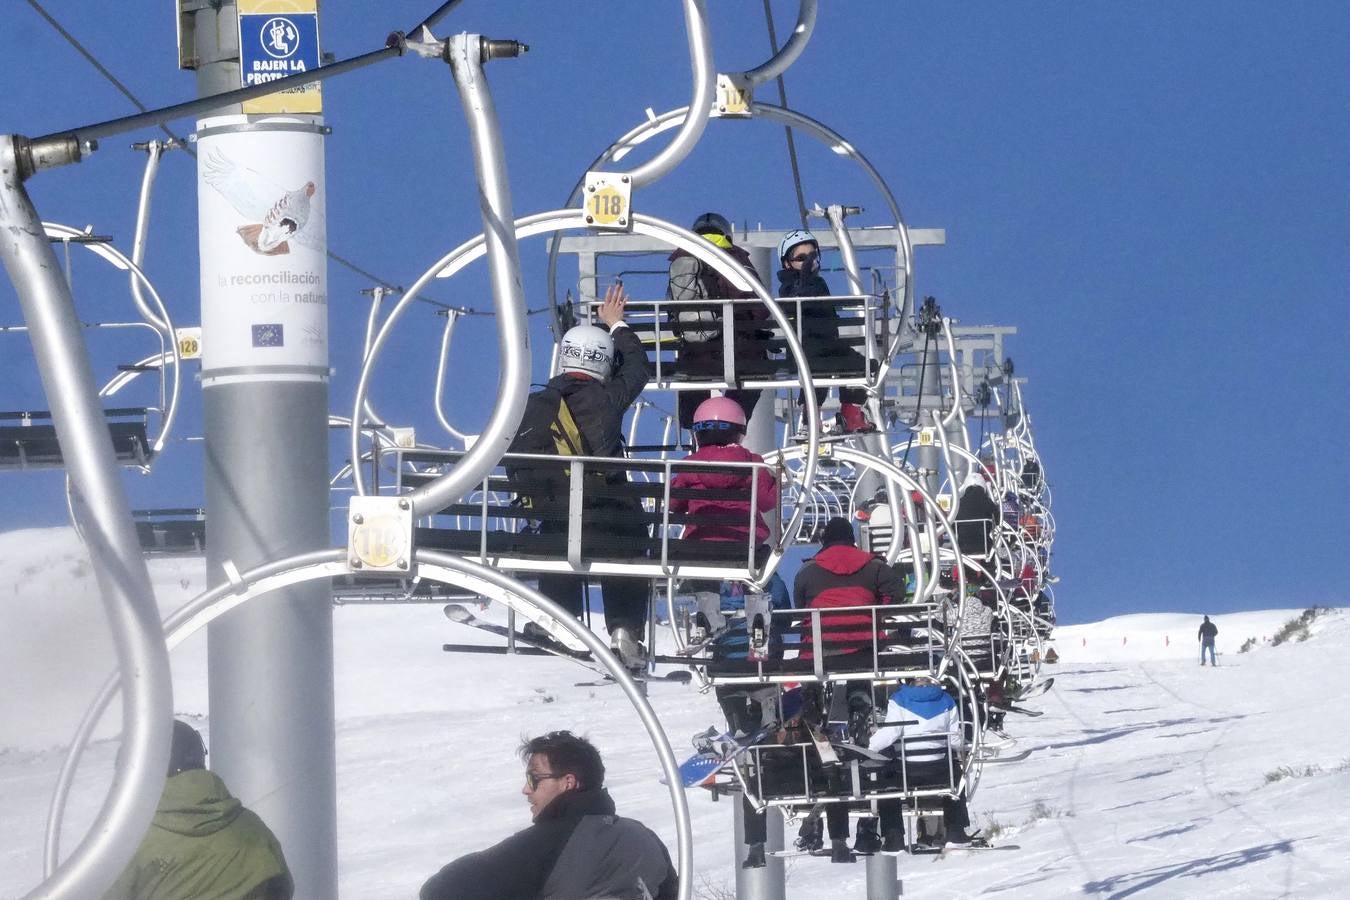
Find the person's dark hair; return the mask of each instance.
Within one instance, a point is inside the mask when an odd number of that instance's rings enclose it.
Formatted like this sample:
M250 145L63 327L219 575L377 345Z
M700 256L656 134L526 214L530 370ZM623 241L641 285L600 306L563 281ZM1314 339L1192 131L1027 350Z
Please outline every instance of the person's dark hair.
M167 774L171 777L185 771L205 768L206 751L202 737L193 727L184 722L175 720L173 725L171 749Z
M543 754L548 760L550 770L557 774L571 774L575 776L582 790L597 790L603 787L605 770L599 751L588 740L564 730L551 732L523 741L519 750L520 758L528 764L530 757L536 754Z

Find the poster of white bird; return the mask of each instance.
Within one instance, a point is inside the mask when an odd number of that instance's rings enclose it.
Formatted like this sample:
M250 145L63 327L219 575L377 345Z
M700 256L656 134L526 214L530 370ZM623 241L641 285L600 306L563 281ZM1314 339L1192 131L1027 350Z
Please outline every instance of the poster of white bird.
M325 230L318 226L320 215L313 200L316 188L312 180L290 190L276 184L260 172L236 162L219 150L212 150L203 161L203 178L249 223L236 227L235 232L247 247L262 255L273 256L290 254L292 242L318 250Z

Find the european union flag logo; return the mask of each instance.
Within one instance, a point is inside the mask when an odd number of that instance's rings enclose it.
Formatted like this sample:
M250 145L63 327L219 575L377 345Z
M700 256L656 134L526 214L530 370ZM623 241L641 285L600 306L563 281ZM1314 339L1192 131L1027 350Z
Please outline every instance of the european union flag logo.
M252 344L254 348L271 347L279 347L284 346L283 325L279 323L272 324L252 324Z

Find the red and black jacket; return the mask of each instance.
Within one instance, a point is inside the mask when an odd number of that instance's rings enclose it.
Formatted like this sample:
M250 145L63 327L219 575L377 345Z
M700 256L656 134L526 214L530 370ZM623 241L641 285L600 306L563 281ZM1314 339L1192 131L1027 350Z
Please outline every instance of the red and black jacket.
M801 567L794 582L794 605L798 608L830 608L880 605L898 602L904 597L903 583L897 572L874 555L848 544L835 544L825 548ZM821 615L821 627L827 655L853 653L870 648L874 636L871 613L866 612ZM813 637L809 622L803 626L801 659L812 658Z

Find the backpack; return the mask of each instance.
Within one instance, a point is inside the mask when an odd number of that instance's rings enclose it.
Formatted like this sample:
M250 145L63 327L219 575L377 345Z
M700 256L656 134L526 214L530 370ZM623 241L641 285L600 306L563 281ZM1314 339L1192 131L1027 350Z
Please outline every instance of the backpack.
M703 343L718 339L722 332L722 305L718 303L714 305L684 306L674 307L672 311L672 330L677 337L686 342ZM670 268L670 282L668 294L671 298L681 300L708 299L710 295L709 287L705 280L706 268L702 262L692 257L684 256L673 261Z
M561 392L550 386L529 395L519 428L508 449L507 453L525 453L563 457L590 455L590 447ZM534 509L540 501L565 501L568 491L569 468L564 465L552 465L531 461L506 465L506 471L518 494L521 506Z

